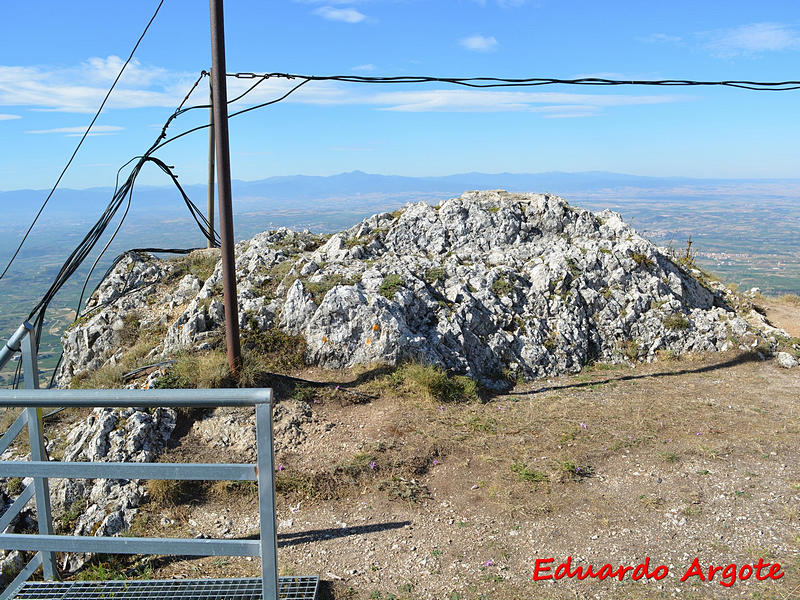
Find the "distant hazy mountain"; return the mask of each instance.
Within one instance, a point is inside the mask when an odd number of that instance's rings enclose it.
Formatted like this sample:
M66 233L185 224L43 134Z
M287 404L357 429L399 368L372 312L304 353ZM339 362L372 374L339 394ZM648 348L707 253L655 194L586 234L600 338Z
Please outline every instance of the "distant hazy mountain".
M509 191L549 192L560 195L587 193L635 188L650 193L688 187L708 189L720 186L784 184L793 188L800 186L799 179L701 179L681 177L650 177L598 171L569 173L563 172L529 173L468 173L434 177L413 177L375 174L354 171L330 176L311 176L303 175L281 176L252 181L233 181L233 190L236 210L269 209L298 209L319 208L322 200L331 200L330 209L347 199L351 208L363 202L375 204L377 194L398 200L398 195L406 195L408 200L452 197L470 189L505 189ZM113 190L110 186L80 190L62 189L57 191L47 208L45 218L63 214L96 216L109 201ZM144 210L167 214L184 214L183 202L175 189L169 186L140 186L135 189L133 199L137 212ZM31 218L46 195L44 190L14 190L0 193L0 205L6 218ZM188 185L185 189L198 206L204 206L206 191L205 185Z

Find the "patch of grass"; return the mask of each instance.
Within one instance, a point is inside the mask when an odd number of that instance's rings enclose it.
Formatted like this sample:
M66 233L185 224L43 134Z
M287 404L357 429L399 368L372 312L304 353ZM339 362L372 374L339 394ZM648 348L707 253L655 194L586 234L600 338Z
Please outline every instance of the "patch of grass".
M313 301L317 304L321 303L328 291L338 285L343 285L347 286L356 284L360 280L357 278L347 278L340 274L335 273L325 277L323 280L314 282L309 281L304 283L304 288L307 293L311 294Z
M439 367L414 363L407 363L397 368L384 382L389 390L398 390L404 395L420 397L427 400L433 400L441 402L465 402L478 400L478 386L475 381L468 377L449 374Z
M378 289L378 291L381 295L390 300L393 300L395 294L398 289L404 285L403 277L398 274L389 274L384 279Z
M581 478L591 477L594 473L594 469L590 466L587 465L581 466L570 460L563 460L558 462L557 466L557 470L561 473L568 479L573 480L577 480Z
M378 485L378 490L387 492L390 498L408 501L416 503L430 495L426 486L415 479L407 479L403 477L395 475L390 479L382 481Z
M14 477L9 479L6 483L6 491L9 495L13 496L17 496L22 492L24 488L22 479L18 477Z
M431 284L435 283L439 280L444 278L445 272L443 268L436 267L427 270L424 277L425 281Z
M148 480L145 486L150 498L150 502L160 507L169 507L177 505L185 494L185 487L186 482L181 480Z
M508 281L505 274L503 274L495 280L492 284L490 289L495 295L500 297L507 296L512 293L513 289L513 285Z
M306 342L304 337L290 335L277 328L274 328L265 332L249 330L242 333L242 347L250 351L255 363L267 370L287 371L303 367L305 363Z
M558 335L555 330L551 330L548 335L548 337L544 340L543 345L547 351L552 353L558 346Z
M500 208L499 206L491 206L487 208L487 210L488 212L494 214L498 212L499 212Z
M636 263L639 267L643 267L648 269L652 268L655 264L653 260L644 254L637 252L630 252L629 255Z
M522 482L538 483L546 481L549 479L547 474L538 470L530 468L524 463L520 461L514 461L510 467L511 471L516 474L518 480Z
M796 306L800 306L800 296L796 294L785 294L781 296L780 295L779 300L784 303L789 304Z
M233 497L258 498L258 486L257 482L251 481L215 481L209 487L208 492L210 496L222 500Z
M154 575L152 566L147 562L134 563L131 559L102 555L96 555L75 578L80 581L102 581L132 579L153 579Z
M138 341L140 330L140 317L138 313L133 311L126 314L122 317L123 328L117 332L121 343L126 346L130 346L134 344Z
M634 340L626 340L620 345L620 350L625 357L632 361L638 360L640 352L640 348L638 343Z
M253 293L257 296L262 296L273 299L279 286L288 275L294 266L295 262L293 260L287 259L273 265L267 272L265 276L265 281L258 286L253 288ZM292 281L286 283L294 283Z
M690 326L690 322L683 314L679 313L673 313L663 318L663 323L666 328L672 330L685 330Z
M567 258L566 261L569 269L573 277L576 278L580 276L582 272L575 262L575 261L570 258Z
M220 250L201 250L203 251L193 252L173 261L173 270L170 278L174 280L179 279L190 273L199 279L204 282L213 274L220 257Z
M316 389L310 386L302 385L298 385L294 390L291 397L296 400L303 402L312 403L315 399L317 395Z
M231 387L233 383L227 364L227 356L221 351L212 350L204 352L183 352L176 357L175 362L154 384L154 388L165 389L210 388Z
M76 374L70 382L70 389L113 389L122 387L122 376L124 369L119 365L107 365L93 371L83 371Z
M671 463L675 463L679 461L679 455L674 452L662 452L658 453L664 462Z
M79 518L85 510L88 504L87 498L82 497L74 500L70 505L58 519L58 528L59 532L71 532L74 528Z
M492 434L496 433L498 424L496 420L492 418L483 418L477 415L475 415L462 424L473 432L487 433Z

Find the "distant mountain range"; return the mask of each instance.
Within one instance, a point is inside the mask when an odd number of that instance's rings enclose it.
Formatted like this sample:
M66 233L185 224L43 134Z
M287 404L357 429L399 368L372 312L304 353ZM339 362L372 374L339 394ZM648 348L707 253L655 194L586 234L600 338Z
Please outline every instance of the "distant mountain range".
M743 190L753 187L772 188L781 196L800 194L800 179L704 179L681 177L650 177L598 171L585 172L505 173L469 173L432 177L415 177L373 174L354 171L330 176L311 176L305 175L279 176L253 181L233 181L235 211L321 208L320 201L331 200L330 208L344 205L351 209L364 205L374 205L379 196L398 201L402 195L408 200L449 198L471 189L503 189L520 192L548 192L564 196L597 197L603 194L611 198L634 193L641 196L679 195L681 190L706 194L723 187L728 194L737 187ZM108 202L113 191L112 187L98 187L81 190L59 189L45 211L45 218L63 214L96 216ZM167 186L137 186L134 192L134 203L137 210L157 211L164 214L184 213L185 209L177 191ZM0 206L6 218L31 218L46 195L44 190L16 190L0 192ZM189 185L184 188L198 206L205 206L206 185Z

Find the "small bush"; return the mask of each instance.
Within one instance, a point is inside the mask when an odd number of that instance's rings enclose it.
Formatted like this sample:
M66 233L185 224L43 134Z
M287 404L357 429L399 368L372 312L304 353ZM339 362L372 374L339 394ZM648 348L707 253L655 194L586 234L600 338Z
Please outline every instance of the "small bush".
M635 261L638 266L643 267L649 269L655 265L654 261L644 254L636 252L631 252L630 257Z
M425 281L431 284L435 283L439 280L444 278L445 273L443 268L437 268L432 268L427 270L425 274Z
M393 300L395 294L398 289L403 286L404 282L402 277L398 274L390 274L385 277L378 290L381 295L390 300Z
M507 280L505 275L501 275L492 283L491 288L492 292L496 295L500 297L507 296L513 291L513 285Z
M622 344L621 349L622 353L631 361L636 361L639 357L640 349L638 343L633 340L627 340Z
M674 313L669 315L663 319L663 323L666 328L672 330L685 330L690 326L690 322L683 314L679 313Z
M6 490L9 495L14 496L18 496L22 492L24 488L22 479L18 477L14 477L9 479L6 483Z

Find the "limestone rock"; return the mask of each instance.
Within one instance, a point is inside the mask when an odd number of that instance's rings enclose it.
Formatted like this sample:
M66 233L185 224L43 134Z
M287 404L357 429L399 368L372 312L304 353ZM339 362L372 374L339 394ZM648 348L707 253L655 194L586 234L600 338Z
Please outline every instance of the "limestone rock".
M724 286L703 282L699 271L693 274L634 230L612 211L594 213L570 206L560 197L544 194L514 194L497 190L469 192L433 207L424 203L409 204L399 212L377 214L330 238L284 229L263 233L236 245L239 319L243 328L264 331L276 327L306 339L307 363L331 368L419 359L474 378L487 387L502 388L512 381L578 371L590 361L623 362L652 360L659 351L685 352L714 351L773 343L781 332L749 317L750 324L732 310ZM116 328L131 303L123 289L154 278L166 279L170 271L169 264L141 257L135 262L120 264L91 300L98 312L64 336L65 358L58 381L64 386L73 375L106 364L114 357ZM220 264L203 284L186 274L168 294L185 302L185 309L168 323L166 334L153 352L168 357L183 349L212 347L222 336L221 270ZM157 298L147 323L164 323Z

